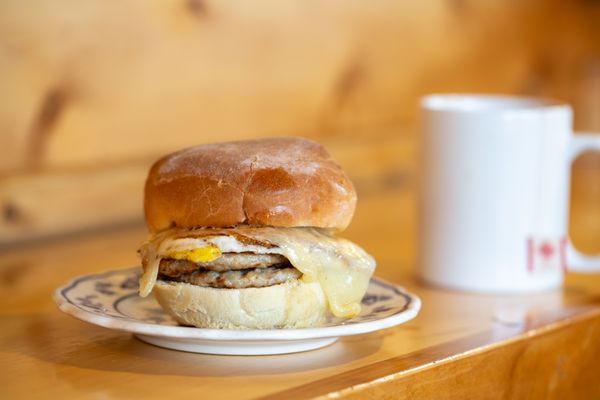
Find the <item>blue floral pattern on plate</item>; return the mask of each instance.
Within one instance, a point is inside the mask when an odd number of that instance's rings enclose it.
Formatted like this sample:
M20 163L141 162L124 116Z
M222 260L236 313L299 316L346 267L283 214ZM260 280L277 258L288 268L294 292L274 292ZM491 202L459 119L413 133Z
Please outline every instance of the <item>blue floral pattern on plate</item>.
M102 316L147 323L174 326L178 324L160 308L155 299L151 296L144 298L138 296L138 282L141 271L139 267L128 269L111 271L104 273L79 277L60 290L60 295L70 304L84 311ZM381 319L405 311L411 304L412 298L395 285L373 278L370 283L368 290L362 301L362 311L356 318L346 319L330 316L324 326L334 326L354 324Z
M420 299L400 287L373 277L362 301L362 311L356 318L346 319L330 316L322 326L312 328L253 330L207 329L179 326L158 304L152 296L141 298L138 294L138 284L141 268L136 267L77 277L54 292L54 299L62 311L84 321L101 326L133 333L140 339L151 344L166 348L201 353L239 355L278 354L305 351L327 346L335 342L338 337L371 332L401 324L415 317L420 309Z

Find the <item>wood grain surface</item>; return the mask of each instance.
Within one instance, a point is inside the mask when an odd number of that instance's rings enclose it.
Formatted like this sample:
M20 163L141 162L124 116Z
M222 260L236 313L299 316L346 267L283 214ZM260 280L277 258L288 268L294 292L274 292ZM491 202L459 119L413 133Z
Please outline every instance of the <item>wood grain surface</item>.
M354 399L370 398L385 399L405 398L432 399L444 398L451 399L479 398L500 399L524 398L539 399L596 398L600 395L600 386L597 382L596 360L600 353L600 318L599 311L582 308L570 314L561 309L554 315L550 313L537 320L530 318L522 326L512 323L498 326L491 330L378 362L328 378L264 397L260 399L293 398L307 398L324 395ZM527 332L527 336L518 337L517 332L523 333Z
M188 0L161 2L120 1L116 3L61 0L57 2L7 0L0 3L0 84L5 95L0 98L0 144L7 156L0 158L0 172L34 168L75 166L148 157L200 142L282 134L320 136L390 125L408 124L415 119L417 97L432 91L476 91L550 95L575 104L580 129L598 128L598 116L600 37L600 8L595 2L550 0L529 2L433 0L417 2L353 1L320 3L266 1L251 5L232 1Z
M129 162L96 168L69 168L52 171L32 171L28 173L0 178L0 245L68 232L104 227L142 220L143 186L149 168L154 159L140 159ZM332 138L321 141L342 165L360 190L366 193L386 187L405 186L414 168L416 147L413 136L403 135L400 129L378 129L370 139L359 135L348 139Z
M135 250L146 236L145 229L138 225L100 232L74 235L15 247L0 254L0 384L0 398L104 398L309 398L321 396L361 398L516 398L593 398L598 395L597 361L600 356L600 276L569 275L564 289L528 296L488 296L458 293L424 286L413 279L414 245L414 191L403 189L412 186L410 179L405 186L374 186L360 197L355 220L344 236L364 246L378 261L378 276L404 285L421 296L424 306L418 318L400 327L344 339L324 349L298 354L256 357L214 356L185 353L158 348L138 341L128 334L87 324L61 313L51 301L52 290L77 275L137 264Z
M414 279L415 224L418 138L415 123L418 96L433 91L498 92L554 96L574 104L577 128L600 131L600 8L595 1L474 2L464 1L290 3L270 0L256 4L211 0L94 2L1 1L0 5L0 149L0 399L227 398L509 398L600 398L600 276L568 274L564 289L528 296L480 296L427 287ZM141 190L148 165L158 156L177 148L203 142L284 134L307 136L321 140L354 179L360 196L355 219L344 235L367 249L378 261L377 276L404 285L421 296L424 306L418 318L397 328L343 339L324 349L298 354L257 357L226 357L183 353L150 346L125 333L89 325L61 313L51 301L51 292L74 276L138 264L135 251L147 235L141 221ZM585 253L600 253L600 155L588 154L574 164L569 235Z
M569 231L569 236L580 252L587 254L600 254L600 153L590 151L580 156L574 163L571 169L571 181Z
M413 2L353 1L319 3L263 1L258 4L204 0L92 2L28 0L0 1L0 149L0 241L5 243L123 223L137 218L142 168L169 151L204 142L274 135L302 135L320 140L356 138L376 142L381 131L393 126L400 135L414 135L418 97L429 92L495 92L549 96L563 99L574 105L576 128L600 131L600 8L596 1L568 1L552 0L523 2L450 0ZM113 191L119 191L121 202L111 201Z

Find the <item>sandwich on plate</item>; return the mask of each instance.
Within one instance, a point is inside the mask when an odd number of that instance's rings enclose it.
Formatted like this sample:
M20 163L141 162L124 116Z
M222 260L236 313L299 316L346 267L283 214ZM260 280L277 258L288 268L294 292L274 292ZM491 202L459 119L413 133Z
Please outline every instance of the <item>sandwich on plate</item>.
M161 158L151 167L146 181L144 201L145 217L151 236L140 248L143 270L140 280L140 296L146 296L153 292L160 305L181 324L205 328L248 329L297 328L316 326L323 323L328 313L349 319L360 312L360 305L375 267L374 259L357 245L336 235L351 222L356 203L356 192L349 178L321 145L301 138L271 138L266 139L206 144L179 151Z

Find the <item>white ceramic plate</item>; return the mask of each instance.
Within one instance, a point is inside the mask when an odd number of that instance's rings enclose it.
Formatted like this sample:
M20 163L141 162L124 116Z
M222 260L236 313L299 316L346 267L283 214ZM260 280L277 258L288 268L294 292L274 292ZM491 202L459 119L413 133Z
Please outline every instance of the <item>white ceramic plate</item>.
M131 332L143 341L166 348L199 353L237 355L258 355L292 353L324 347L336 341L339 337L370 332L398 325L414 318L418 313L421 303L419 298L400 287L377 278L371 280L367 293L362 301L362 311L357 317L350 319L330 317L323 326L314 328L294 329L248 330L203 329L178 325L170 316L163 311L152 296L142 298L137 295L140 266L78 277L54 292L54 299L62 311L84 321L109 328Z

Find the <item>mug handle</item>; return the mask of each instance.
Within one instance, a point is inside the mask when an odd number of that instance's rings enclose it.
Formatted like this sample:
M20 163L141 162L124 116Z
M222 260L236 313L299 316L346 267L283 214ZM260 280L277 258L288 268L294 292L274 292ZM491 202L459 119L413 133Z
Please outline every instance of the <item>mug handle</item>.
M596 272L600 271L600 254L589 256L580 253L577 249L576 250L569 239L566 247L567 269L576 272ZM580 154L588 150L595 150L600 152L600 134L586 133L580 133L573 136L571 140L571 144L569 154L569 165L571 165Z

